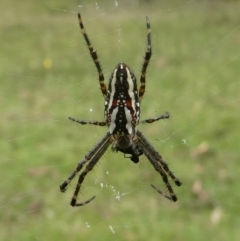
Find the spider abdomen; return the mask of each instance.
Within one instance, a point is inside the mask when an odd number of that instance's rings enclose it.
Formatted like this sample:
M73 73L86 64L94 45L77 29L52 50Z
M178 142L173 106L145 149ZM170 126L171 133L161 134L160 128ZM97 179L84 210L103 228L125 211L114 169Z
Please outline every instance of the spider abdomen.
M134 129L137 124L139 120L140 114L139 102L138 97L137 83L136 78L133 72L129 68L125 63L119 63L113 72L110 78L108 90L108 95L105 108L105 115L109 129L110 134L127 135L133 133Z

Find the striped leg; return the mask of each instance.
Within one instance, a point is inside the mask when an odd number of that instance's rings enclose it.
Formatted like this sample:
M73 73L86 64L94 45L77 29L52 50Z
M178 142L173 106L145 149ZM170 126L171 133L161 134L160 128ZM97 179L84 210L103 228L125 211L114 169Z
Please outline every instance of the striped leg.
M167 111L166 113L160 116L159 116L152 118L146 119L139 122L139 124L153 123L153 122L163 119L167 119L171 116L170 115Z
M89 162L89 163L86 167L86 168L80 175L78 181L71 203L72 206L82 206L88 203L93 200L95 196L82 203L76 203L77 197L78 194L82 183L83 182L85 177L89 171L91 171L95 164L96 164L107 149L111 143L109 131L98 143L97 145L96 145L92 148L81 162L79 162L76 168L73 172L68 178L68 179L63 182L60 186L60 190L61 192L65 192L67 188L67 187L72 180L81 170L86 163Z
M150 185L161 194L167 198L175 202L177 201L177 198L169 182L168 177L169 175L178 187L182 184L181 183L174 175L170 170L168 166L161 156L143 135L140 131L137 131L137 135L139 139L138 144L141 148L144 154L148 159L155 169L161 176L169 192L170 196L166 195L159 190L153 185Z
M70 120L78 123L83 124L81 125L90 124L100 126L105 126L107 125L105 121L100 122L98 121L94 121L82 120L76 119L78 118L69 117Z
M81 31L82 33L86 42L91 56L94 62L98 72L99 78L99 82L102 93L105 100L107 99L107 88L104 82L104 77L100 63L98 59L98 56L96 50L94 50L88 37L83 24L80 13L78 13L79 27L80 25Z
M148 17L146 17L147 29L147 49L145 53L144 62L142 66L140 81L141 84L139 90L139 102L141 102L141 100L145 92L145 83L146 79L145 78L146 72L150 58L151 58L152 53L151 38L151 34L150 21Z

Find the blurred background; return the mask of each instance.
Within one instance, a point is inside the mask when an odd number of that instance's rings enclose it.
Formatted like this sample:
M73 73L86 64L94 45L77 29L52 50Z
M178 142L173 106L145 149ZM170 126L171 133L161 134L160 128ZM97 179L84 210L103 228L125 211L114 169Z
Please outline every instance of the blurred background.
M139 240L238 240L240 220L239 152L240 70L240 1L201 1L156 1L152 0L78 1L51 0L29 1L6 0L1 2L0 19L1 30L0 71L0 107L1 111L0 126L0 200L1 240ZM173 172L184 183L180 188L171 183L179 200L174 204L150 188L152 183L163 191L167 190L161 177L152 167L146 157L142 156L136 165L120 153L113 153L110 148L86 178L79 197L81 202L96 194L96 199L84 207L73 208L69 205L77 181L75 177L65 194L59 192L59 186L70 174L78 163L106 132L107 128L87 125L82 126L68 120L69 115L80 119L103 121L104 104L98 81L98 75L78 26L77 12L81 12L85 27L94 48L97 49L107 84L111 73L119 62L126 62L139 79L146 43L146 14L151 20L153 54L147 74L146 90L141 107L141 118L145 119L170 112L172 118L149 125L142 125L138 127L164 158Z

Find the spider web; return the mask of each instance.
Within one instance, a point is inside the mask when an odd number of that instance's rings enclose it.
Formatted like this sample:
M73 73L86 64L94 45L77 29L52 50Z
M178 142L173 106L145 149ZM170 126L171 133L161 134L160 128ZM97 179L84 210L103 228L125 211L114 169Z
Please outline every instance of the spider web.
M61 239L120 240L156 240L160 238L168 240L226 240L226 237L236 240L240 232L232 229L240 221L238 215L240 209L237 178L240 174L238 166L239 98L240 30L237 1L123 1L54 1L22 2L20 7L15 0L3 2L1 26L4 32L1 60L1 130L0 157L1 185L0 208L3 231L0 235L0 240L57 240ZM169 110L171 119L138 127L164 158L174 173L184 184L180 187L173 187L179 199L177 203L171 203L151 188L152 183L163 191L167 191L159 174L154 170L145 157L141 157L139 164L134 164L120 153L112 153L110 148L86 178L79 198L82 202L94 195L98 196L93 202L81 208L73 208L69 205L77 180L73 180L66 193L60 193L59 186L69 175L76 165L107 131L105 127L81 126L67 120L68 116L89 120L103 120L103 100L99 87L97 73L79 30L77 19L77 12L81 12L85 27L93 46L97 50L104 72L106 84L115 65L122 61L129 65L139 79L140 70L146 45L146 30L145 15L149 16L151 22L153 53L147 75L146 91L141 106L141 119L157 116Z

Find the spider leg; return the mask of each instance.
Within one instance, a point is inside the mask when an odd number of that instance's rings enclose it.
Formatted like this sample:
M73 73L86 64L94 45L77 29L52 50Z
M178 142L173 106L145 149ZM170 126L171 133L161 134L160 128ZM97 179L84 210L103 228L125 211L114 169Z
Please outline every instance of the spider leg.
M98 72L99 77L99 81L100 87L105 101L106 99L107 101L107 88L104 82L104 77L100 63L98 57L96 50L94 50L89 39L83 24L80 13L78 13L79 26L80 26L82 34L83 34L85 40L91 56L94 62Z
M156 188L153 184L150 185L159 193L163 196L171 201L173 201L171 197L165 194L160 190Z
M168 119L170 116L169 112L166 112L166 113L160 116L156 116L156 117L143 120L138 123L140 124L153 123L153 122L163 119Z
M146 49L145 54L144 61L142 67L140 81L141 84L139 90L139 102L141 102L141 100L145 92L145 78L146 72L150 58L151 58L152 53L151 38L151 34L150 21L148 17L146 17L147 29L147 51Z
M167 164L162 158L159 154L160 158L158 159L157 160L161 166L162 166L164 170L172 179L177 186L181 186L182 184L179 179L174 176L174 175L170 170Z
M102 122L96 121L81 120L80 120L76 118L70 117L68 117L70 120L78 123L83 124L81 125L90 124L100 126L105 126L108 124L104 121L100 121Z
M85 163L92 159L92 158L97 151L101 150L102 145L108 140L109 140L110 135L108 132L94 147L90 150L82 161L78 163L77 167L76 168L68 178L68 179L63 182L60 186L60 190L61 192L65 192L67 188L68 185L80 170L81 170Z
M104 142L106 143L102 143L102 145L100 148L90 161L83 172L80 175L78 179L78 182L75 190L70 204L72 205L70 206L83 206L91 201L96 197L94 196L86 201L77 203L77 197L80 190L82 184L86 176L93 168L94 167L105 152L111 143L109 136L108 135L108 139Z
M167 198L175 202L177 201L177 198L168 180L168 175L172 178L176 185L180 187L181 183L174 175L170 170L165 162L162 158L160 154L152 147L148 140L144 137L142 133L138 130L137 135L139 139L138 144L141 148L144 154L148 159L155 169L161 176L170 194L170 196L164 194L159 190L152 185L152 187L158 191L161 194Z

